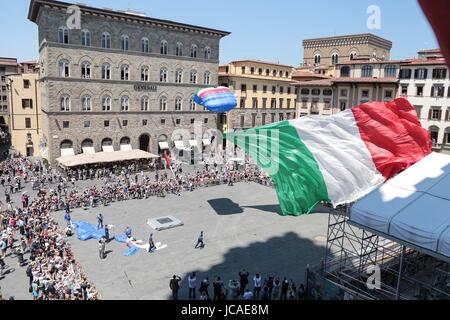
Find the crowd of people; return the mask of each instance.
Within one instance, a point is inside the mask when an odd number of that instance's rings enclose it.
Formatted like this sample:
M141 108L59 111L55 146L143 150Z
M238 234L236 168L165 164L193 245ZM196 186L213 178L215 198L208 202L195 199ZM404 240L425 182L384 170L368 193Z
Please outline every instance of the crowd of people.
M76 300L99 299L100 295L93 285L86 277L80 264L76 261L73 253L65 238L64 232L50 214L53 211L65 210L69 212L76 208L107 205L113 202L137 199L146 199L153 196L164 197L169 193L181 196L181 192L190 192L196 189L225 184L230 186L238 182L254 182L272 187L271 179L255 166L247 164L240 167L230 166L207 165L199 170L184 172L181 165L173 165L171 172L158 170L150 166L152 173L145 172L138 166L132 164L128 166L111 168L82 169L62 171L43 166L41 162L20 157L8 159L0 164L0 181L5 193L6 204L1 203L0 224L1 247L0 265L2 272L7 268L4 261L6 256L16 256L18 265L26 269L26 274L29 280L29 291L35 300L50 300L63 299ZM219 276L212 284L212 297L209 292L209 278L199 282L198 297L203 300L222 300L241 297L246 300L295 299L300 298L304 291L303 286L298 287L292 282L269 277L263 281L258 274L253 279L253 291L250 290L248 273L239 273L240 281L231 280L227 288ZM31 202L25 191L21 196L21 206L13 205L11 198L12 194L20 193L24 186L29 183L38 194ZM189 298L196 299L197 282L196 274L189 276ZM181 279L176 276L169 285L176 300ZM93 180L83 189L76 181ZM24 257L25 253L30 255L28 261Z
M218 301L243 299L244 300L302 300L306 298L306 292L303 284L297 286L295 282L286 278L281 279L272 275L268 275L264 278L257 272L251 279L248 271L244 270L238 273L239 279L230 280L227 285L218 275L211 284L208 276L199 282L196 272L189 275L187 281L188 299L199 300L214 300ZM170 281L169 286L172 292L172 298L177 301L182 280L181 277L174 275Z
M7 207L3 206L0 215L0 278L9 270L4 260L8 256L17 258L17 265L26 269L26 274L29 280L29 291L34 300L95 300L100 298L98 291L87 279L80 264L76 261L73 253L57 223L50 215L50 207L45 194L41 193L29 203L28 197L22 197L22 207L11 205L9 184L13 181L19 185L13 190L20 193L22 180L26 183L42 176L44 169L39 162L33 162L24 158L14 158L4 161L0 166L1 179L7 199ZM29 258L25 259L25 254L29 254Z

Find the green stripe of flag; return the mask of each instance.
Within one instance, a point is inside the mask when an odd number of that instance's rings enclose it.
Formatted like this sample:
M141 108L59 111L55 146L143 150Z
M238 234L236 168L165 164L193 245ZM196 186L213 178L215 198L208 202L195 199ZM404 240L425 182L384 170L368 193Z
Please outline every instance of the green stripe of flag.
M308 148L301 140L295 128L287 121L284 121L244 131L226 134L226 138L234 143L248 155L254 159L262 169L266 169L271 176L276 187L277 194L283 214L286 215L298 215L310 213L319 201L329 201L328 193L323 176L314 157Z

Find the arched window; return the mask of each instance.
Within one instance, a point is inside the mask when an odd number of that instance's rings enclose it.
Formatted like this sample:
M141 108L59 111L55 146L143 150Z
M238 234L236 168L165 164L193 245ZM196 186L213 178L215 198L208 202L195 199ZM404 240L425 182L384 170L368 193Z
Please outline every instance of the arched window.
M111 111L111 97L109 96L104 96L102 99L102 110L105 112Z
M106 138L102 140L102 144L101 142L102 147L105 146L112 146L113 144L113 140L110 138Z
M127 65L122 65L121 68L121 80L128 81L129 79L129 66Z
M162 40L160 44L160 53L164 55L167 55L168 53L168 42L164 40Z
M179 56L183 56L183 44L181 42L177 42L176 47L176 55Z
M160 111L167 111L167 98L164 96L160 98Z
M272 73L273 77L276 77L277 75L277 71L275 70L274 69Z
M61 77L70 77L70 62L67 60L61 60L59 63L60 78Z
M90 79L91 77L91 63L87 61L86 61L81 64L81 77L85 79Z
M111 68L110 64L106 63L105 62L102 66L102 79L106 80L110 80L111 78Z
M315 54L314 59L314 63L315 65L319 65L321 62L321 55L319 54Z
M350 75L350 67L346 66L342 66L344 67L341 67L340 72L340 76L343 77L349 77Z
M149 98L146 96L145 96L141 98L141 111L149 111Z
M160 82L168 82L168 72L167 68L161 68L160 73Z
M182 111L182 99L181 97L177 97L175 100L175 111Z
M142 66L141 69L141 81L143 81L148 82L149 80L149 67L147 66Z
M131 143L131 139L128 137L123 137L120 141L120 145L130 145Z
M83 140L81 145L83 149L84 148L92 148L94 145L93 140L89 139L84 139L86 140Z
M175 82L178 83L182 83L183 71L182 69L177 69L175 75Z
M210 85L211 75L212 74L208 71L207 70L204 74L204 84L206 85Z
M436 147L438 145L439 131L440 131L439 127L435 126L431 126L430 128L429 126L429 130L431 137L433 147Z
M129 97L127 96L123 96L121 99L121 111L129 111Z
M150 49L149 44L149 39L145 37L141 39L141 51L145 53L149 53Z
M64 44L69 44L69 29L66 27L60 27L58 30L58 37L59 43Z
M281 69L279 72L279 77L282 77L283 76L283 72Z
M354 60L357 56L357 53L354 51L353 50L350 54L350 60Z
M67 95L62 95L60 99L60 110L63 112L69 112L71 108L70 103L70 97Z
M195 44L191 46L191 58L197 58L198 49L197 44L196 46Z
M335 65L339 63L339 57L337 53L334 53L332 56L332 64Z
M204 57L206 60L210 60L211 58L211 48L209 47L205 47Z
M196 107L196 106L195 102L193 98L191 98L189 102L189 110L191 111L195 111Z
M121 38L121 42L120 40L121 46L121 50L124 51L128 51L129 49L129 36L127 35L122 35Z
M84 112L88 112L92 111L92 100L91 96L87 95L86 95L82 97L82 109Z
M60 148L63 149L69 149L73 148L73 142L70 140L63 140L60 145Z
M102 35L101 42L102 48L110 49L111 47L111 35L107 32L103 32Z
M91 46L91 35L90 31L86 30L82 30L81 35L81 42L82 46Z
M397 75L397 67L394 65L388 65L386 66L385 67L385 77L396 77Z
M372 73L373 69L371 65L364 65L362 68L361 73L361 77L372 77Z
M193 84L197 84L197 72L196 70L192 70L190 73L190 83Z

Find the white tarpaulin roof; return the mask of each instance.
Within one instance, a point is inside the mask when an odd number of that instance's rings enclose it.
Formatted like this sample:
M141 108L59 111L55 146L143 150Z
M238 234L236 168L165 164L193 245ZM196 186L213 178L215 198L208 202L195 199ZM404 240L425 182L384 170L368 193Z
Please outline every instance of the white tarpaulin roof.
M169 147L169 146L167 142L159 142L159 145L160 149L164 150L167 149L168 151Z
M92 154L82 154L71 156L66 156L55 159L58 163L65 167L72 167L91 164L108 163L126 161L131 160L150 159L159 158L159 156L140 150L132 150L128 151L103 152Z
M350 213L350 221L359 225L381 233L416 247L428 250L450 258L450 155L433 153L427 157L387 182L352 206Z
M71 156L75 155L75 152L73 148L63 148L65 149L61 149L61 157Z
M132 146L128 144L124 145L120 145L120 150L123 151L130 151L132 150Z
M94 148L92 147L83 147L82 149L84 154L94 154L96 153Z
M198 147L198 142L195 140L189 140L189 145L192 147Z
M105 152L114 152L114 147L112 146L102 146L102 150Z

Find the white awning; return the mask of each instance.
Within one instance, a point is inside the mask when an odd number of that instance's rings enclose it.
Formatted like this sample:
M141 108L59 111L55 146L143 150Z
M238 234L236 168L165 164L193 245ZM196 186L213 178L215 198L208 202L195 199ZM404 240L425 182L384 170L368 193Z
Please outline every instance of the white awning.
M367 229L384 237L413 247L442 255L450 258L450 156L445 154L433 153L390 180L352 206L350 214L350 222L355 224L362 228Z
M125 161L145 159L150 159L159 158L159 156L140 150L133 150L129 151L103 152L92 154L83 154L67 156L63 156L55 160L64 167L74 167L84 165L106 163L120 162Z
M178 140L180 141L174 141L175 147L176 148L180 150L185 150L187 149L182 140Z
M198 143L197 140L189 140L189 145L192 147L198 147Z
M169 146L167 142L159 142L159 146L161 150L168 150L169 148Z
M102 146L102 150L105 152L111 153L109 152L115 152L114 147L112 146Z
M96 152L94 148L92 147L83 147L82 149L84 154L95 154Z
M209 139L203 139L202 141L204 146L212 145L211 144L211 140Z
M120 150L123 151L130 151L132 150L132 146L128 144L124 145L120 145Z
M63 148L65 149L61 149L61 157L72 156L76 155L75 154L75 152L73 148Z

